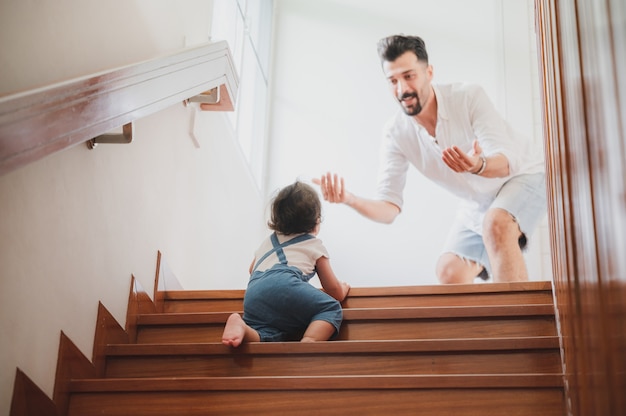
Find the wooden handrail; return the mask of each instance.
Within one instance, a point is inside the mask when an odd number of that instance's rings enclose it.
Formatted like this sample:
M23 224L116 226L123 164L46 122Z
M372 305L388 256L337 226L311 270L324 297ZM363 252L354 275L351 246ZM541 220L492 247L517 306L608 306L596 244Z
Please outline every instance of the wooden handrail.
M163 57L16 94L0 97L0 175L4 174L58 151L83 142L140 118L178 103L203 92L219 86L223 99L233 107L238 88L238 79L230 52L226 41L205 44Z

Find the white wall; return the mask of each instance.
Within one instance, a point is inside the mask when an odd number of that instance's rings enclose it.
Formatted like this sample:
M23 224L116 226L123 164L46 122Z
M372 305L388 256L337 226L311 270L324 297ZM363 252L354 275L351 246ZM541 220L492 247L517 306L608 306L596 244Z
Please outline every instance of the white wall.
M510 2L503 0L389 0L382 2L375 0L278 0L276 8L274 65L268 189L272 191L299 177L310 178L328 171L341 173L350 191L366 197L373 197L375 193L379 146L383 123L397 110L397 103L387 89L376 51L376 43L380 38L394 33L417 34L425 39L434 71L434 82L466 81L482 84L499 109L516 127L532 138L539 130L536 72L532 0ZM391 226L373 223L344 206L325 204L321 237L329 249L333 266L339 277L357 286L436 284L435 265L455 210L456 200L423 178L411 169L406 187L404 211ZM547 249L547 239L537 238L531 241L528 259L531 280L550 278L549 269L541 255Z
M134 142L127 145L99 145L94 151L81 144L0 177L0 397L0 415L9 412L16 367L20 368L51 397L52 393L60 332L65 332L87 357L91 358L98 302L102 302L124 326L131 273L152 295L157 251L162 251L169 266L185 288L245 288L251 256L265 230L262 218L265 206L245 164L224 115L206 112L198 115L199 149L188 135L190 112L181 104L136 121ZM0 53L1 75L0 92L26 89L158 56L207 39L211 18L211 3L204 0L167 1L163 0L51 1L2 1L0 12Z

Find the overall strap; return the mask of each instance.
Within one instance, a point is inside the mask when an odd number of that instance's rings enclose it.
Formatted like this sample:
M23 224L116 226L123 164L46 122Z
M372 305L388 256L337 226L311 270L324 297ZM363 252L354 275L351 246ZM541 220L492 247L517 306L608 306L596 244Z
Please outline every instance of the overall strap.
M275 232L270 236L273 248L262 256L257 262L254 267L253 272L258 267L260 263L275 251L281 264L287 264L286 256L283 251L284 247L314 238L311 234L303 234L293 238L280 244L277 237Z

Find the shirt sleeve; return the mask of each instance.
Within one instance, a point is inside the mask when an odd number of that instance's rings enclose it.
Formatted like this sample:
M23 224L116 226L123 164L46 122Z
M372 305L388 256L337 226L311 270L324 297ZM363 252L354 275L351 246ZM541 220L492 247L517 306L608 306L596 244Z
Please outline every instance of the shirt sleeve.
M403 203L403 192L406 182L407 172L409 163L406 157L397 144L395 137L398 133L392 121L385 126L383 139L381 144L379 165L377 193L377 199L390 202L402 209Z
M326 248L321 239L317 238L314 238L305 242L308 243L307 249L308 249L312 260L314 264L320 257L324 257L329 258L329 254Z
M496 154L502 154L508 159L509 165L509 175L513 175L518 172L522 163L522 159L525 148L499 113L481 86L473 86L468 101L468 109L473 130L486 157Z

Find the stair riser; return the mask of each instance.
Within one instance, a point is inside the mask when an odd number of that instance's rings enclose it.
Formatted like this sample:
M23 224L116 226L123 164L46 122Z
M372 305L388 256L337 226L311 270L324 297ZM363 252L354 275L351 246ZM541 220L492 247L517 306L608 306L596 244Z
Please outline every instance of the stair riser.
M342 326L338 340L349 340L426 339L465 338L521 337L548 336L557 336L555 321L553 317L516 317L514 318L489 318L446 320L413 320L409 319L400 321L383 322L374 320L366 321L349 322Z
M402 307L449 306L476 306L499 305L550 304L553 300L551 291L543 291L533 292L528 292L496 293L472 294L395 296L378 296L348 297L342 304L344 308L369 308ZM164 307L164 313L181 313L239 311L243 311L243 299L213 299L165 300Z
M435 353L422 352L412 353L395 353L373 352L369 354L338 354L258 355L254 354L133 357L108 357L107 362L106 377L114 378L133 377L214 377L285 376L363 375L466 374L497 374L546 373L559 374L561 370L559 349L549 350L487 353L489 352Z
M163 313L185 313L208 312L241 312L243 309L243 299L230 299L226 300L212 299L206 299L204 300L165 300Z
M556 325L553 317L516 317L514 318L486 318L451 320L445 320L413 319L380 321L376 320L352 321L344 321L337 340L389 340L466 338L521 337L546 336L556 336ZM223 322L214 324L180 325L143 325L138 328L137 343L195 343L220 342L224 326Z
M431 390L393 389L340 390L328 391L311 390L277 391L245 391L173 392L81 393L72 395L68 416L93 416L105 414L112 416L160 416L183 415L189 416L222 415L230 416L247 414L262 415L341 415L351 414L366 415L411 415L464 416L500 416L505 415L528 416L564 416L564 401L562 389L554 388L532 389L477 389L435 389Z

